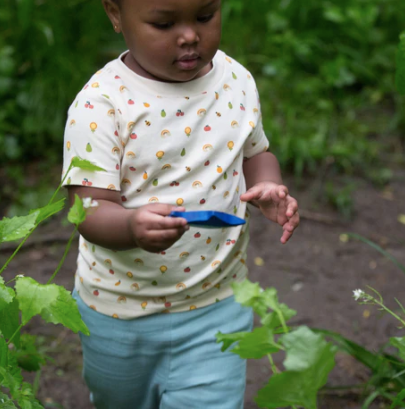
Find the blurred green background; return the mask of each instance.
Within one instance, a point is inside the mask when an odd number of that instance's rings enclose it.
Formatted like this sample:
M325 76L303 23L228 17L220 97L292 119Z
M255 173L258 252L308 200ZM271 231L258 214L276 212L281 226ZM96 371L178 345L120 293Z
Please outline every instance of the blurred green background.
M400 33L405 30L405 0L223 0L223 38L221 48L248 68L255 76L261 96L265 129L271 141L272 150L277 155L284 170L294 174L297 181L316 176L326 181L336 175L360 176L379 184L389 181L393 169L404 162L405 128L404 99L395 90L395 59ZM8 210L9 215L45 204L55 186L49 168L61 166L63 133L67 109L76 94L95 71L127 48L120 37L114 33L99 0L1 0L0 7L0 177L5 182L0 190L0 201L4 211L6 203L14 203ZM336 193L333 186L325 182L326 195L338 207L341 200L343 212L351 188L349 183ZM37 184L28 178L30 162L34 164L42 183Z

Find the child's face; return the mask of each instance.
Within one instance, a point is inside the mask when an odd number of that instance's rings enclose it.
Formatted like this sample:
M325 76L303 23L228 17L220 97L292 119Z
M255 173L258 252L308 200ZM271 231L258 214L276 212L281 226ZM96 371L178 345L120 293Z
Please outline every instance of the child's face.
M125 63L133 70L139 74L148 78L174 82L185 82L199 77L207 73L211 68L211 62L218 49L221 35L221 0L122 0L119 8L110 0L103 0L104 6L113 24L121 29L129 50Z

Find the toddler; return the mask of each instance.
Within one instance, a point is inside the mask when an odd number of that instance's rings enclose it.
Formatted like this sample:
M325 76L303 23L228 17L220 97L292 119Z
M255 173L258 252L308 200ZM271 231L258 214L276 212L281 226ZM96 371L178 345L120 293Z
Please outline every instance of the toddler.
M64 166L66 171L74 155L86 159L103 168L105 172L90 172L74 167L65 183L72 204L75 194L97 200L99 207L80 227L80 239L74 293L83 319L92 334L88 336L81 335L83 351L83 376L91 392L91 398L97 409L243 409L247 362L230 352L222 353L215 337L216 332L251 331L253 322L252 311L235 302L231 284L247 278L246 255L249 238L249 202L258 207L266 218L283 226L281 242L286 243L299 223L298 206L282 182L277 159L268 150L268 141L263 130L258 92L252 75L236 61L219 50L221 30L221 0L102 0L105 10L116 32L124 35L128 50L94 74L77 96L69 110L65 133ZM174 210L218 210L246 219L246 224L238 227L212 229L190 227L184 218L167 217Z

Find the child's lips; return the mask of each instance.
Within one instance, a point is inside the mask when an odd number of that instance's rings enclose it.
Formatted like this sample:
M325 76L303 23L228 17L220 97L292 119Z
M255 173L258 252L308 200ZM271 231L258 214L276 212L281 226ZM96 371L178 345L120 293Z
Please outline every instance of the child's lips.
M188 55L184 56L177 60L175 64L180 68L186 70L192 70L196 68L198 64L200 57L196 54L192 54L194 55Z

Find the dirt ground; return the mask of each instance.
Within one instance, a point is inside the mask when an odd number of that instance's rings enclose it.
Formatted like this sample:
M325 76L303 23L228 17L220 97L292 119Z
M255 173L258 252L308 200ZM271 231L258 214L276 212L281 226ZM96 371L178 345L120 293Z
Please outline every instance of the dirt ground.
M352 296L352 291L357 288L364 289L369 285L375 288L383 295L387 305L397 310L394 298L405 301L405 277L399 269L373 249L363 243L351 240L347 243L340 239L342 233L351 232L362 235L381 245L401 262L405 263L405 225L398 223L398 214L405 214L405 170L398 170L392 183L381 190L361 180L356 181L357 188L354 194L355 215L351 221L345 221L341 216L326 205L321 205L315 194L317 181L307 181L301 189L294 189L292 179L284 182L291 187L292 193L299 201L303 216L300 227L290 242L284 246L278 241L281 234L280 228L265 220L257 209L252 208L251 239L248 263L251 281L258 282L264 287L273 286L278 289L280 300L298 311L298 316L290 323L333 330L373 350L378 348L387 341L389 337L403 335L393 319L365 306L358 306ZM88 399L88 391L81 377L81 349L78 336L60 326L47 325L37 318L27 326L30 333L39 335L48 353L56 361L43 369L39 392L39 397L47 408L82 409L93 408ZM18 274L26 274L43 283L51 276L63 254L65 243L72 230L71 226L61 227L62 214L40 229L27 241L28 246L7 269L4 278L11 278ZM330 377L328 386L351 385L365 382L368 371L345 355L338 355L336 367ZM257 408L254 399L256 392L269 380L270 368L267 359L249 361L245 409ZM318 406L323 409L361 408L362 397L351 392L331 390L321 395ZM77 251L76 240L55 282L72 290ZM4 246L0 256L0 266L12 252ZM384 407L376 404L372 408ZM34 379L29 373L27 379Z

